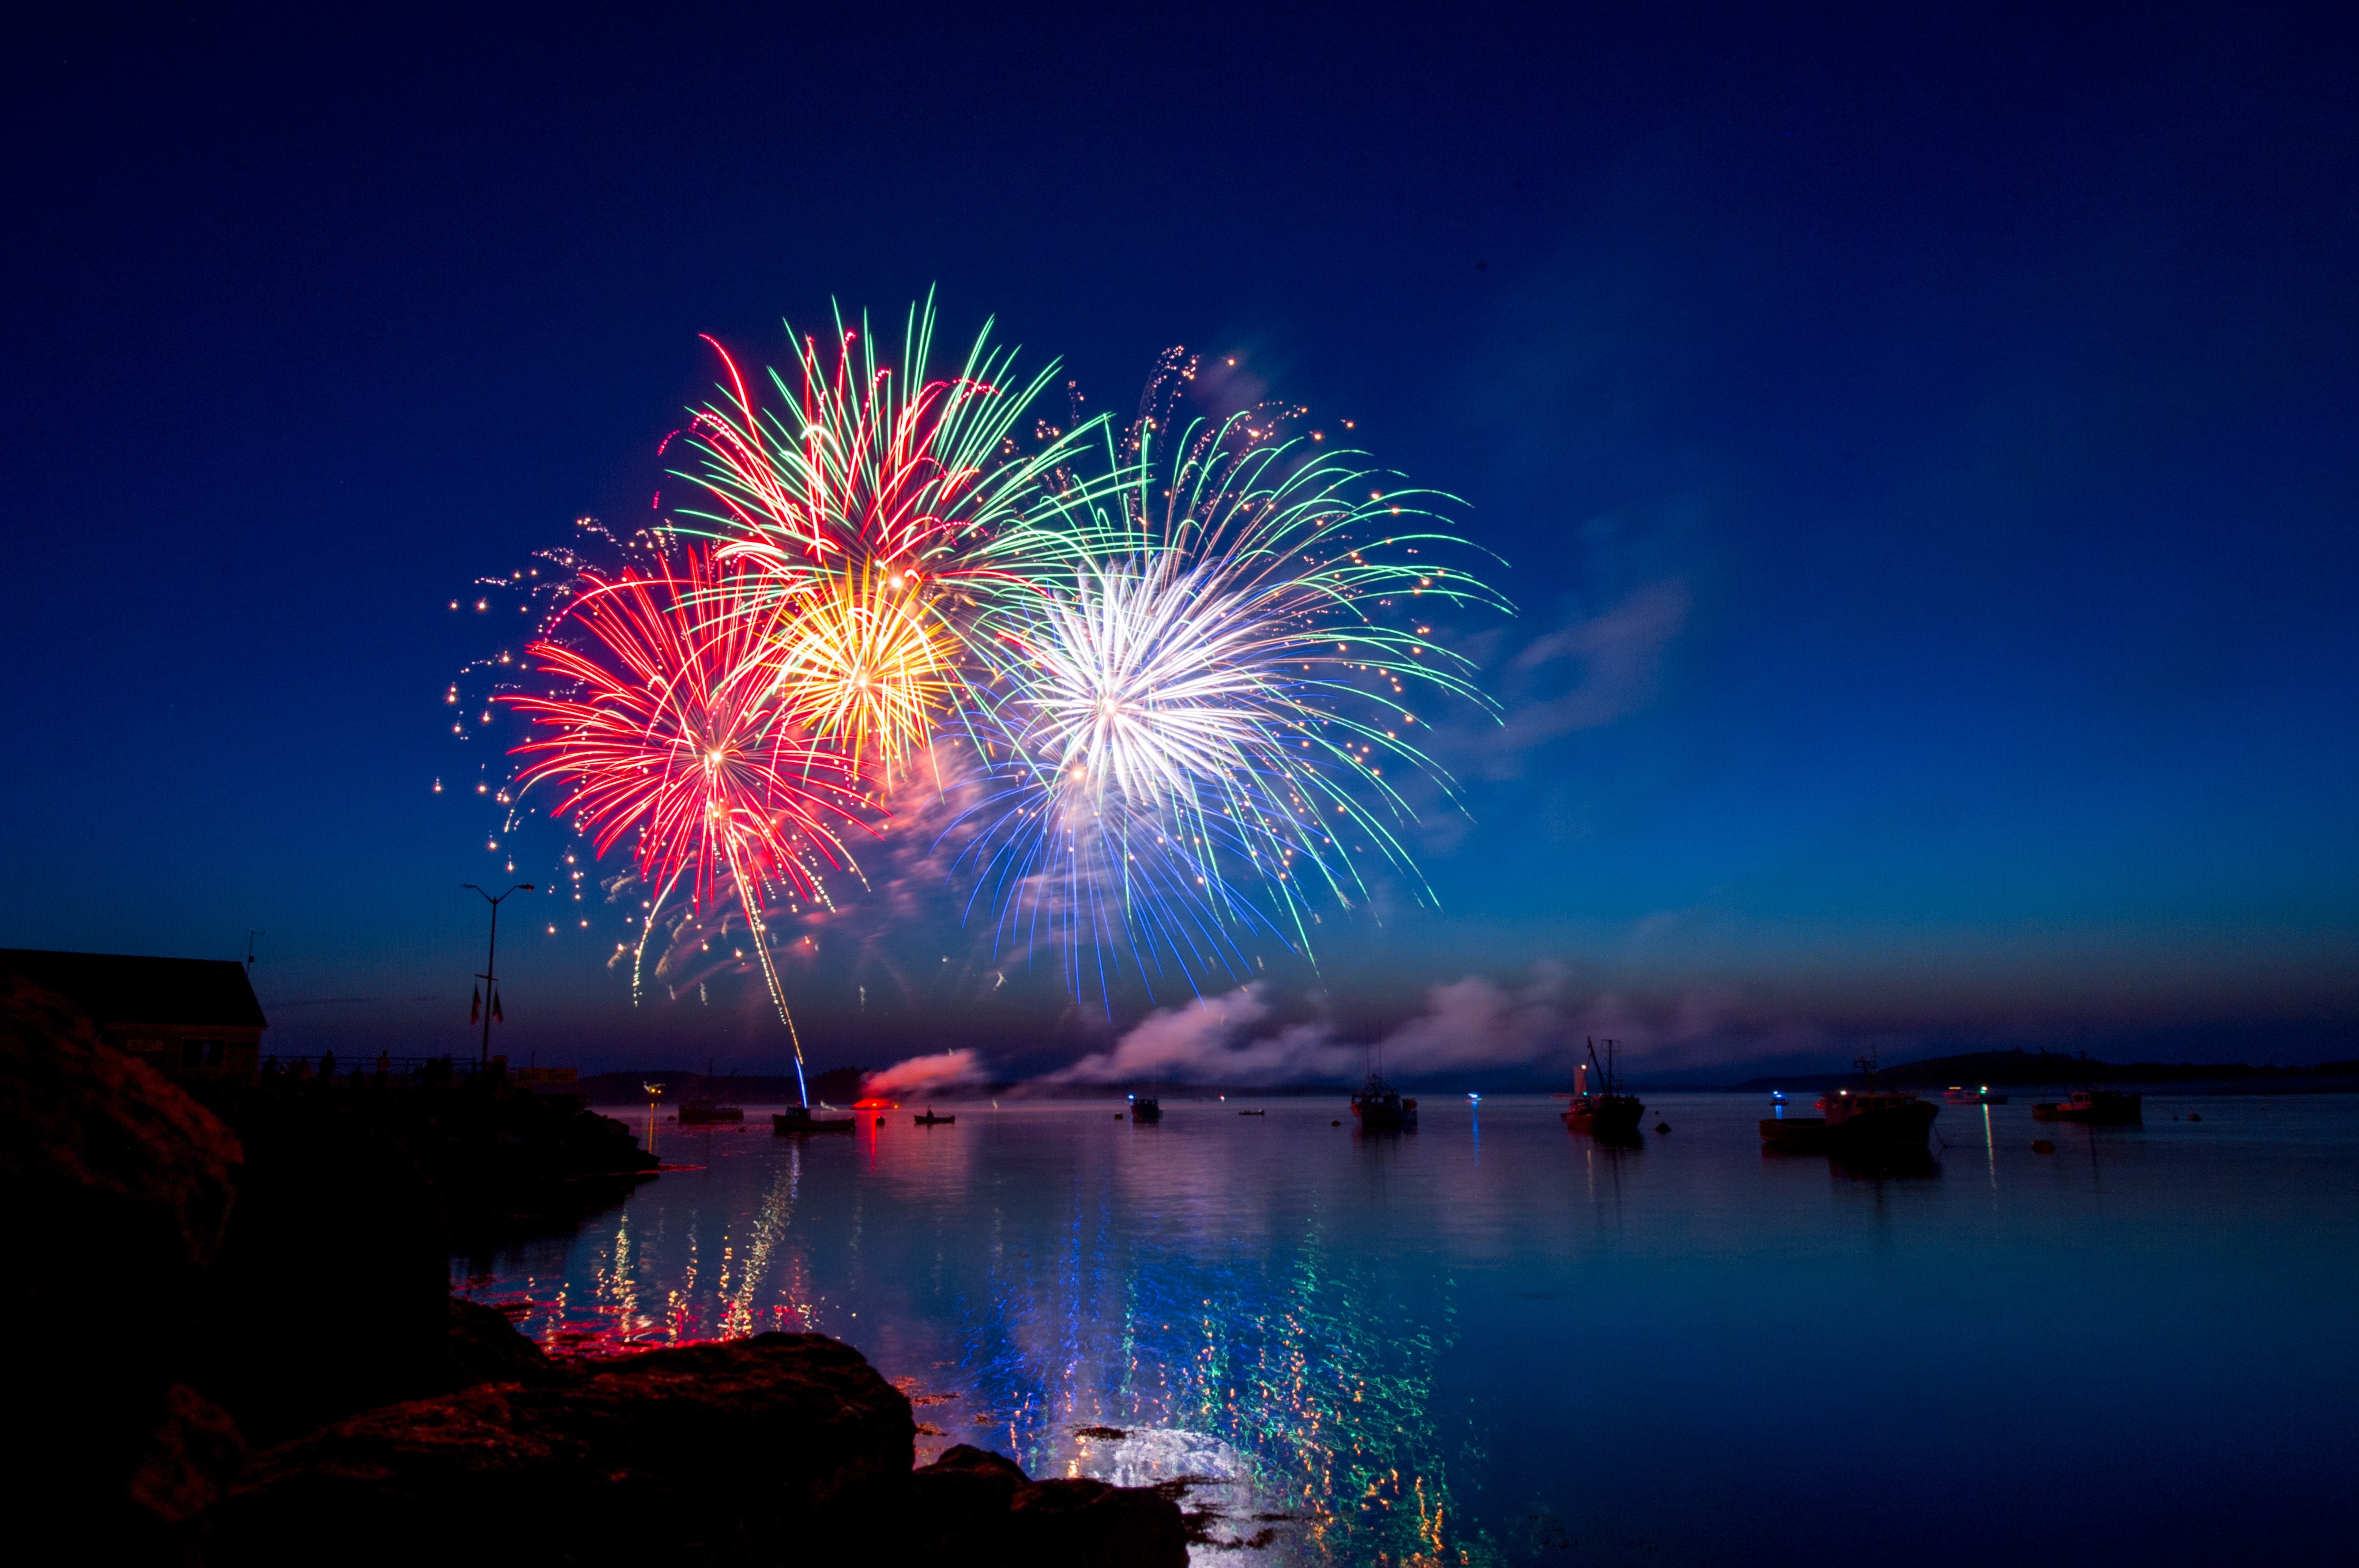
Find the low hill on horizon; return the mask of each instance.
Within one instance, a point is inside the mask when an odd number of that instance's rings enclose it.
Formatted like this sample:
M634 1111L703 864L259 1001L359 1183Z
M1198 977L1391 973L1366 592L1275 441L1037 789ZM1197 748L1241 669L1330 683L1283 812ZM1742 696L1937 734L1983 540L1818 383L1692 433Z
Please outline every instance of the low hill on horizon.
M2329 1062L2307 1066L2143 1062L2115 1064L2079 1055L2017 1048L1935 1057L1878 1068L1878 1084L1905 1088L1940 1088L1956 1085L2020 1087L2079 1085L2087 1082L2109 1085L2189 1082L2314 1084L2316 1080L2359 1076L2359 1061ZM1734 1090L1818 1089L1861 1085L1865 1075L1856 1070L1845 1073L1798 1074L1754 1077L1732 1086Z

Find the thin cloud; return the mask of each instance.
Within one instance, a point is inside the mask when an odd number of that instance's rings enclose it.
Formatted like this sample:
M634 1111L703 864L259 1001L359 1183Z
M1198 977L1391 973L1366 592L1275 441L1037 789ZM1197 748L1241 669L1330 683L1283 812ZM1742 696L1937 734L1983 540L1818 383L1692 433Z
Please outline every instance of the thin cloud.
M1482 734L1476 772L1494 780L1519 776L1530 750L1567 734L1608 724L1648 704L1658 692L1663 652L1686 626L1691 599L1684 580L1674 579L1638 588L1602 615L1575 619L1534 639L1507 660L1502 670L1506 699L1502 724Z

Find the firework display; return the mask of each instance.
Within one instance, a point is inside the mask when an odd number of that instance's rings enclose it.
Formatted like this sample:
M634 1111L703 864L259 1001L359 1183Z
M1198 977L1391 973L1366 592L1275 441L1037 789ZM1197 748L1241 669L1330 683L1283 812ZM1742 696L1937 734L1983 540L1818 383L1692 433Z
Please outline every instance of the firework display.
M1456 541L1430 527L1420 492L1392 491L1320 436L1288 436L1284 415L1266 408L1181 426L1166 416L1144 416L1115 451L1122 484L1091 537L1098 554L1069 572L1044 578L991 645L992 672L971 712L996 787L969 813L980 828L962 857L995 903L1001 935L1063 952L1069 985L1105 992L1108 956L1127 951L1144 976L1243 969L1242 938L1261 934L1308 953L1321 903L1347 910L1368 902L1371 861L1397 871L1414 896L1426 891L1401 834L1419 815L1405 783L1448 784L1417 741L1418 710L1451 698L1482 702L1464 661L1432 641L1429 618L1438 605L1497 602L1479 580L1441 563Z
M1429 896L1410 848L1421 815L1453 804L1450 782L1420 741L1446 704L1486 707L1469 664L1436 640L1435 617L1465 608L1505 609L1434 515L1449 498L1403 488L1289 407L1261 405L1220 417L1184 417L1198 362L1168 355L1135 423L1041 416L1056 366L1020 381L984 330L952 375L930 376L931 304L911 310L896 358L861 324L798 341L791 373L770 373L766 404L725 352L723 394L685 428L695 504L675 508L620 571L567 559L522 687L499 697L532 727L505 804L539 788L600 858L625 846L639 904L633 976L658 928L712 947L707 912L734 908L781 1019L793 1026L768 928L775 915L835 909L830 880L860 875L844 836L858 827L949 872L954 896L1000 956L1054 953L1071 993L1111 1011L1115 977L1132 973L1150 993L1242 973L1269 946L1309 956L1325 915L1368 907L1381 881L1411 899ZM940 804L922 827L896 828L881 803L916 788Z
M842 755L799 740L792 713L780 708L769 660L782 635L776 601L701 545L679 549L668 576L651 577L627 570L611 580L585 572L562 616L527 653L555 689L502 695L537 732L516 751L528 760L516 778L518 794L546 781L562 792L550 815L572 819L601 858L629 835L633 868L650 892L635 967L667 901L682 889L699 912L725 895L737 901L774 1002L793 1038L792 1016L770 952L765 912L778 892L813 896L822 870L849 861L838 830L860 821L865 802Z

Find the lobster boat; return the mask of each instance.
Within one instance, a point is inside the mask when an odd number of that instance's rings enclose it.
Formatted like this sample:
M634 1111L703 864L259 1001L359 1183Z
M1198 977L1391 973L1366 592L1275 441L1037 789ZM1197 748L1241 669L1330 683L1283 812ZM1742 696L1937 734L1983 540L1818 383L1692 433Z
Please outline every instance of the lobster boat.
M1858 1059L1866 1081L1862 1090L1838 1089L1821 1096L1816 1102L1821 1117L1762 1119L1758 1124L1765 1147L1777 1152L1860 1154L1926 1150L1940 1107L1908 1092L1879 1090L1875 1085L1875 1067L1872 1056Z
M2075 1090L2067 1100L2060 1102L2036 1102L2032 1108L2035 1121L2070 1121L2093 1125L2126 1125L2142 1123L2142 1097L2104 1089Z
M1418 1101L1413 1098L1406 1098L1376 1073L1372 1072L1364 1085L1351 1097L1351 1110L1363 1130L1415 1130L1418 1120Z
M772 1115L774 1136L851 1132L856 1122L851 1118L815 1118L808 1107L793 1107Z
M1591 1063L1575 1067L1576 1090L1567 1109L1560 1115L1570 1131L1609 1141L1626 1141L1636 1138L1645 1106L1637 1097L1624 1092L1613 1065L1617 1042L1608 1039L1603 1063L1598 1057L1594 1040L1587 1042ZM1594 1068L1600 1088L1593 1092L1589 1086L1589 1074Z

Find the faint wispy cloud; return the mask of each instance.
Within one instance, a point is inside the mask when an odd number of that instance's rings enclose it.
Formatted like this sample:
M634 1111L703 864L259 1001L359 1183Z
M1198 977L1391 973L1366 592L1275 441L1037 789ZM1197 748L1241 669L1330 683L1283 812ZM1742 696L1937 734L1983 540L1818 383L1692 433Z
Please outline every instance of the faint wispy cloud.
M1503 723L1492 740L1484 772L1489 777L1516 776L1530 749L1563 735L1610 723L1650 702L1658 689L1663 652L1686 626L1691 599L1684 580L1675 579L1636 589L1603 614L1573 620L1534 639L1507 661L1503 673L1509 689Z

